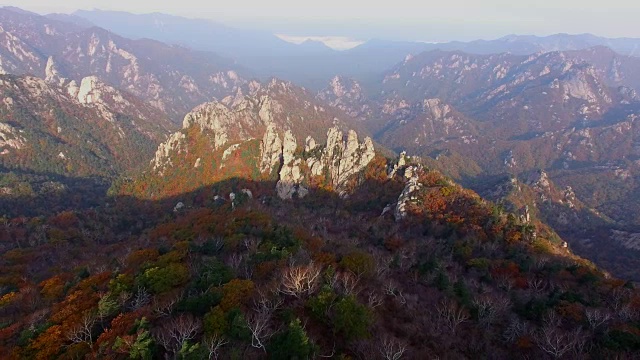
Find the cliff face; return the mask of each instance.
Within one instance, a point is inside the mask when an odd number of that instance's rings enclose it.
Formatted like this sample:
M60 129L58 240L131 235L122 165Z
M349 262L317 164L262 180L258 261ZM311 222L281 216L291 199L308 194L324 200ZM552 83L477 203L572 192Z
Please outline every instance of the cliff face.
M283 199L306 196L312 183L320 184L337 192L342 196L348 195L350 180L368 165L375 156L373 141L367 137L360 141L355 130L343 131L344 126L334 114L313 103L313 98L303 90L288 83L274 80L267 84L251 83L245 96L241 91L219 102L204 103L185 116L182 130L171 135L167 141L160 145L152 162L152 174L159 176L185 176L192 173L198 184L203 185L225 178L238 177L259 180L276 180L276 194ZM326 141L315 141L326 136Z
M296 141L289 130L285 135L282 150L283 165L279 174L280 176L277 187L279 197L283 199L291 198L295 194L303 198L308 192L307 188L302 184L305 177L328 175L328 181L334 190L342 196L347 195L347 183L351 177L363 170L375 156L372 140L368 137L360 144L356 131L350 130L345 140L342 130L337 127L331 127L327 133L326 147L318 152L313 138L307 137L305 150L308 154L305 168L303 165L303 159L295 155ZM306 168L306 174L300 169Z

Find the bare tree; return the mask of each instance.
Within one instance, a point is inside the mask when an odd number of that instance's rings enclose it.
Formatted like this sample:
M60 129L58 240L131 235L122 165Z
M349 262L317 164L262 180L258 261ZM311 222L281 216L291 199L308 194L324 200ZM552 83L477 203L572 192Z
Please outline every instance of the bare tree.
M388 280L384 288L385 294L392 296L402 304L406 304L406 299L401 291L393 280Z
M368 299L367 303L370 308L375 308L382 305L383 301L382 297L377 293L371 290L368 294Z
M381 340L378 346L378 350L384 360L397 360L401 359L407 348L406 344L402 342L395 338L388 336L384 336Z
M556 311L549 311L544 315L543 319L543 323L548 327L559 327L562 323L562 319L558 314Z
M638 311L633 308L630 304L624 304L620 309L618 313L619 318L624 321L630 321L634 320L637 316L638 315Z
M338 288L342 294L347 295L356 295L359 293L358 284L361 277L357 276L350 272L341 272L337 273L333 276L337 278L336 284L340 284Z
M146 289L147 288L142 287L138 287L138 289L136 293L130 306L133 310L137 310L150 303L151 299L151 296Z
M596 330L595 329L605 323L611 319L611 313L598 309L586 309L585 313L587 320L592 329Z
M123 291L118 295L117 299L118 305L119 303L120 308L124 308L126 304L132 296L131 292Z
M97 318L95 314L89 312L84 314L82 318L80 323L72 327L67 333L67 339L75 343L79 343L84 342L90 345L93 345L92 330Z
M485 297L480 297L474 300L473 303L477 310L478 314L478 318L479 322L487 327L491 325L497 316L497 309L494 304L493 300L487 296L483 296Z
M243 260L243 256L241 254L233 253L228 259L227 263L234 271L237 274L240 269L240 265L241 265Z
M510 292L513 287L515 286L515 282L513 278L510 276L506 274L500 274L502 275L498 275L496 279L498 283L498 286L508 292Z
M266 340L272 336L275 331L270 327L271 315L267 313L252 313L246 318L247 325L252 335L252 346L259 349L263 349L266 353L266 349L264 344Z
M540 270L544 269L544 268L549 261L549 258L545 257L538 257L534 265L535 270Z
M243 267L243 271L245 279L251 279L253 278L254 268L251 264L247 263L245 263Z
M573 332L566 332L557 327L546 325L537 334L535 338L537 344L540 349L555 358L560 358L566 353L574 349L579 338L580 340L580 328Z
M227 344L229 342L221 335L215 334L205 338L203 342L208 352L210 360L217 360L220 356L219 352L221 347Z
M389 271L391 262L392 262L392 258L389 256L377 253L375 256L375 271L378 278L380 278L386 275Z
M409 269L416 264L416 251L415 246L406 246L399 250L398 255L399 268L405 271Z
M546 288L546 284L544 280L543 279L533 278L534 277L527 279L527 283L528 287L533 293L538 294L542 293L545 289Z
M247 251L251 254L252 254L256 253L259 246L261 242L261 239L255 238L245 238L243 242L244 245Z
M442 301L440 305L436 308L440 317L440 318L449 329L450 329L452 333L456 332L458 326L464 322L466 322L470 317L466 310L462 307L458 305L455 301Z
M284 294L294 296L298 298L303 296L312 294L316 289L321 271L321 267L316 265L312 262L307 265L288 267L283 270L281 276L282 278L280 291Z
M529 330L526 322L523 321L516 317L513 317L510 322L507 328L503 334L503 338L509 343L514 343L518 338L529 333Z
M271 315L274 312L282 307L284 300L279 296L277 292L269 293L262 291L258 291L258 297L254 301L254 310L258 313L263 313Z
M166 350L175 354L179 351L187 341L194 339L200 330L202 325L200 319L195 318L190 314L182 314L163 324L155 334L156 339Z
M179 303L183 296L183 291L178 291L164 297L160 299L155 298L152 304L154 313L159 317L170 316L175 306Z

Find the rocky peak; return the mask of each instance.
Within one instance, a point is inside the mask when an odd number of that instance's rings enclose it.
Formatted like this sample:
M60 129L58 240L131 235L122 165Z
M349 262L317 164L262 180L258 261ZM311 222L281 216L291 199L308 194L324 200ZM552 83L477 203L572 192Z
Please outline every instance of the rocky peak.
M304 185L305 179L315 176L329 175L327 181L331 184L333 189L343 196L348 194L347 184L351 177L364 169L375 156L375 152L372 140L368 137L360 144L356 131L350 130L345 138L343 133L337 126L328 129L326 145L322 151L315 151L319 146L312 137L307 137L305 149L307 153L306 166L309 172L304 174L302 165L303 159L296 155L297 142L295 137L291 131L286 131L282 143L274 127L270 127L265 134L261 147L261 172L274 167L282 158L282 166L279 172L279 180L276 187L279 197L283 199L291 199L295 193L299 197L303 197L308 193L308 189ZM282 144L280 149L277 148Z
M282 142L279 137L275 125L269 124L261 142L261 152L260 171L261 173L270 172L278 165L280 164L283 150Z
M406 180L406 184L397 201L394 213L396 221L399 221L407 217L407 209L410 204L416 200L415 193L421 189L422 185L419 181L419 173L422 168L415 166L410 166L405 169L404 176Z
M66 79L62 77L60 72L57 67L57 65L54 61L53 57L49 55L45 69L45 80L49 83L59 85L63 85L66 81Z
M10 148L18 150L22 148L26 144L26 140L19 134L19 130L12 126L11 125L0 122L0 155L6 155L10 153Z
M151 162L153 169L157 171L161 175L163 174L165 168L172 165L171 155L177 152L178 154L181 152L184 145L184 141L186 138L185 134L181 132L176 132L171 135L167 140L159 145L154 157L154 158Z
M329 89L333 95L337 98L347 97L354 98L358 98L362 97L362 90L360 84L356 81L352 79L339 76L336 76L331 80Z
M354 118L369 115L371 110L361 86L356 80L340 76L335 76L326 88L318 93L317 98L328 103L332 106L345 112Z
M531 186L535 189L540 191L549 192L551 188L551 183L547 174L544 170L540 170L531 173L526 181L527 185Z
M611 103L611 99L599 82L597 76L593 67L589 66L590 67L571 68L567 76L562 83L565 97L565 99L571 97L587 101L589 103L598 103L600 100L606 103Z
M82 104L90 104L99 101L102 94L100 89L104 84L95 76L90 76L82 79L81 84L79 88L71 87L69 92L73 97L77 97L78 101Z
M242 141L258 137L260 133L275 121L275 117L282 113L282 106L276 101L268 96L264 95L259 98L247 96L241 99L236 99L226 105L221 102L211 102L200 105L186 115L183 121L183 130L197 124L202 132L206 130L212 133L212 138L216 149L220 148L230 141Z
M425 99L423 103L423 108L426 113L431 115L435 120L443 120L451 112L451 108L449 105L445 104L439 99Z
M343 132L337 127L332 127L327 134L327 142L326 151L323 155L322 160L329 167L333 188L339 191L343 191L347 181L351 176L360 171L372 160L375 155L374 147L371 138L366 137L363 143L359 143L357 133L353 130L349 130L346 140L344 139Z
M291 199L295 194L301 198L307 195L308 191L302 184L305 177L301 169L302 160L294 155L297 148L297 142L292 132L289 129L285 134L282 149L282 162L283 164L279 174L279 181L277 182L276 189L278 196L282 199Z
M227 147L228 156L238 148L239 144L259 139L261 154L257 165L260 174L271 174L273 170L280 172L284 135L288 130L292 133L297 143L303 143L306 136L317 136L333 123L341 123L332 113L313 103L313 100L305 90L294 86L290 83L273 79L267 84L251 83L242 90L237 90L235 96L229 96L220 101L207 102L196 107L184 117L181 132L187 134L191 128L196 127L214 152ZM158 168L172 161L155 161ZM165 152L160 152L157 156L162 157ZM237 147L228 149L229 144ZM315 146L312 142L309 146Z

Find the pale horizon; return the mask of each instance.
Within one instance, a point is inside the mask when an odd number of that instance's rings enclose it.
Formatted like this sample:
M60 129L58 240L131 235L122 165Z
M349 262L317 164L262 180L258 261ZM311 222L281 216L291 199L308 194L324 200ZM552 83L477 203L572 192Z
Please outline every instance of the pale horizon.
M69 0L61 4L53 4L49 1L37 0L3 1L2 6L13 6L40 14L57 13L71 13L79 9L88 10L121 11L139 14L160 13L191 18L207 19L238 28L261 30L291 38L332 38L330 47L344 48L355 43L375 38L394 40L433 42L466 41L479 39L490 40L513 34L544 36L560 33L575 34L587 33L607 38L640 38L640 29L637 25L637 20L640 16L640 5L630 5L628 1L614 0L607 2L568 0L563 1L543 0L536 2L535 6L501 0L490 0L481 3L468 0L451 3L432 4L428 3L415 4L409 0L397 0L391 6L349 1L328 0L321 3L307 4L289 0L274 0L267 3L255 0L203 6L201 2L193 0L184 0L178 4L146 1L100 0ZM334 38L343 38L342 43Z

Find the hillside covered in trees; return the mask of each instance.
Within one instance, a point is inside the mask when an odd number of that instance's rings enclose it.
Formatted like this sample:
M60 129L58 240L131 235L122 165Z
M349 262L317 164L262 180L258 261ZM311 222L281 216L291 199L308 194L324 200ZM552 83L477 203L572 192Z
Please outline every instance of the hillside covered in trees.
M640 294L631 284L608 277L590 263L571 254L550 229L538 222L528 223L456 185L438 173L413 164L397 167L389 176L389 161L378 154L356 178L359 185L346 197L315 187L302 199L282 200L275 195L274 182L257 182L235 177L167 200L144 201L124 196L113 198L109 205L88 211L66 211L50 217L6 219L1 223L0 353L3 358L133 358L226 359L255 358L350 358L354 359L445 358L633 358L640 348ZM402 212L382 211L408 189L408 184L415 184Z

